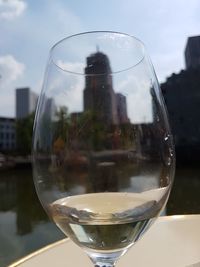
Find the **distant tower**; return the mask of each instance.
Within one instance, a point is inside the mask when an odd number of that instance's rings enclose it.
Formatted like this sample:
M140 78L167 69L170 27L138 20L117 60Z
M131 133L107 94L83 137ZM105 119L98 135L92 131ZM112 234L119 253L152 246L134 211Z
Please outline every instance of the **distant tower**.
M85 70L86 77L84 93L84 111L91 110L95 112L98 116L98 118L107 124L117 124L118 122L117 110L116 99L115 93L113 89L112 82L111 69L108 57L104 54L98 51L88 57L87 58L87 64Z
M126 98L123 94L119 93L116 93L116 97L117 109L118 119L120 124L123 123L128 123L129 121L127 114L127 105Z
M185 59L186 69L192 68L196 68L196 67L200 66L200 36L193 36L195 37L190 37L188 38L185 50Z
M30 90L30 88L19 88L17 89L16 90L16 117L17 119L21 119L26 117L30 114L35 111L36 106L38 97L35 93Z

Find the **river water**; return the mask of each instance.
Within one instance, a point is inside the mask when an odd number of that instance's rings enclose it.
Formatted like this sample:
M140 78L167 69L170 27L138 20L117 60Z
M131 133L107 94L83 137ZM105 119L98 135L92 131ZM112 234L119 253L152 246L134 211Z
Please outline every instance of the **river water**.
M32 179L32 172L28 168L23 170L13 170L5 171L0 173L0 267L4 267L16 260L48 244L63 238L64 236L48 218L40 204L35 192ZM200 168L196 167L183 167L177 169L174 185L166 210L166 215L183 214L189 214L200 213L200 199L199 195L200 191Z

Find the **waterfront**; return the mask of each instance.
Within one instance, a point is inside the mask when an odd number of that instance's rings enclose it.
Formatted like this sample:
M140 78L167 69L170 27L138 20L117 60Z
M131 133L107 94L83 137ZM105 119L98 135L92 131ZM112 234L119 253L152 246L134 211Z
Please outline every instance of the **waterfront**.
M33 185L31 169L18 170L14 170L5 171L0 173L0 256L0 266L4 267L15 260L20 258L46 245L64 237L64 235L58 230L54 224L49 221L38 200ZM200 188L200 168L192 166L194 167L179 167L176 172L176 177L173 188L166 211L167 215L180 214L189 214L200 213L200 200L199 196Z
M64 237L64 235L58 230L54 224L50 222L42 208L36 195L32 179L32 173L30 169L18 170L5 171L0 173L0 246L0 266L3 267L16 260L46 245Z

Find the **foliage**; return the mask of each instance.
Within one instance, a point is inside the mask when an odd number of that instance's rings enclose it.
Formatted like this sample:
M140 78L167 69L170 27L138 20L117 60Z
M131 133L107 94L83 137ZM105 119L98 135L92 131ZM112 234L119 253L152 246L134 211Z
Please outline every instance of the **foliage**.
M54 124L53 131L53 144L54 152L58 153L60 152L79 151L98 151L118 149L125 149L134 148L135 144L135 135L134 137L135 129L131 123L127 123L116 125L112 124L108 124L104 122L97 112L89 110L82 112L73 113L69 113L67 107L60 107L56 114L56 120Z
M68 140L67 139L67 134L69 126L69 118L68 109L65 107L60 107L59 111L57 111L56 115L57 119L55 127L56 127L55 134L56 134L55 136L60 138L64 141Z
M18 119L16 122L16 127L17 145L17 150L20 155L29 155L31 152L32 141L33 125L35 113L32 113L26 117L22 119Z

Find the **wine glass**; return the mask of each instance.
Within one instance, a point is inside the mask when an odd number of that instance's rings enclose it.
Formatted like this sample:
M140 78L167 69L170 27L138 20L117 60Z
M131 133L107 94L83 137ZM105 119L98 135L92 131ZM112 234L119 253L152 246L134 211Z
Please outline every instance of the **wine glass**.
M143 43L134 37L118 32L95 31L78 34L66 38L55 44L51 50L41 93L39 99L35 118L33 144L33 162L34 180L38 196L45 210L57 225L68 237L85 251L95 266L114 266L116 262L147 230L165 207L171 189L174 173L175 160L173 143L165 108L155 73Z

